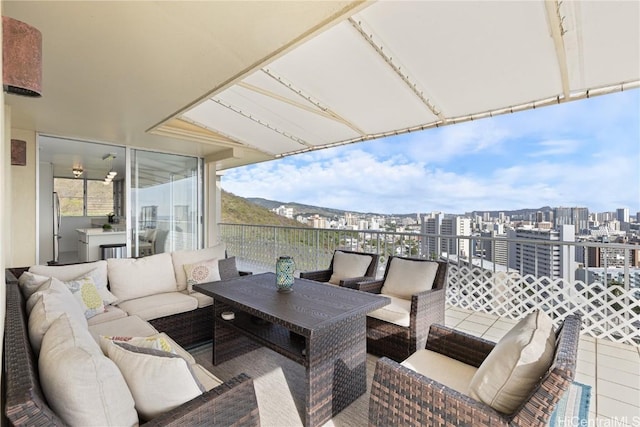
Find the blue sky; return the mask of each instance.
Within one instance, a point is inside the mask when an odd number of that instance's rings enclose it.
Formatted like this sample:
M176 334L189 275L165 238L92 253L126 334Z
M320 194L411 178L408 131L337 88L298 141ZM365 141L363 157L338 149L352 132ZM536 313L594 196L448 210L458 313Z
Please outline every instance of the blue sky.
M227 171L222 179L222 188L241 197L258 197L285 202L293 202L360 212L395 214L437 211L460 213L476 210L507 210L548 206L586 206L592 212L604 212L626 207L633 216L640 210L640 89L628 91L434 129L302 154Z

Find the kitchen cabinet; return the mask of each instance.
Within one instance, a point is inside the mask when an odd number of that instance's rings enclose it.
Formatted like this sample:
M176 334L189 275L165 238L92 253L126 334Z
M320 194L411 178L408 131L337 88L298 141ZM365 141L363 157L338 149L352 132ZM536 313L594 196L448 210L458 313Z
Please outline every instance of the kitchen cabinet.
M84 229L76 229L78 236L78 256L80 262L96 261L101 259L100 245L109 244L126 244L126 231L112 230L108 231L101 228L88 228Z

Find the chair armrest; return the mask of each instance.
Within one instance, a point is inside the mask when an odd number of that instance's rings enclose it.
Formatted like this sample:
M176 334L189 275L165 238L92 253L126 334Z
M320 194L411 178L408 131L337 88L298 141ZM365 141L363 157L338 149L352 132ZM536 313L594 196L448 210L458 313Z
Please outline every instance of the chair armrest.
M252 275L253 273L249 271L238 271L239 275L242 276Z
M433 324L445 324L445 309L446 289L432 289L412 295L411 299L410 322L410 332L415 343L415 349L424 349L426 344L430 326Z
M491 351L495 346L494 342L481 338L438 324L433 324L430 328L426 345L426 349L434 351L462 362L472 366L479 367Z
M180 426L184 425L197 426L223 425L228 426L260 426L259 415L253 380L245 374L241 374L217 387L149 421L143 426Z
M369 426L389 426L393 425L414 426L448 425L463 426L489 425L494 426L507 426L507 421L505 417L490 407L410 369L405 367L390 359L383 357L377 361L371 388L369 411Z
M371 278L367 276L362 276L360 277L348 278L340 280L339 285L339 286L353 289L357 289L357 287L358 283L369 280L371 280Z
M384 281L382 280L371 280L367 281L358 282L355 286L354 290L355 289L362 291L371 293L380 294Z
M300 278L316 281L323 282L328 282L332 274L332 270L326 269L327 270L309 271L300 273Z

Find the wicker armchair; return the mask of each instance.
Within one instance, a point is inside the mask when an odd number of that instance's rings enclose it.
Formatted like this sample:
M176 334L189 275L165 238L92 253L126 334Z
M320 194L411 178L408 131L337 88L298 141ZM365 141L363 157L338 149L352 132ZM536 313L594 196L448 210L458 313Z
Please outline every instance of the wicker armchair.
M424 348L429 330L430 325L434 323L444 323L445 300L446 284L448 264L444 262L391 256L388 260L383 279L372 281L360 282L354 287L359 290L380 294L390 269L393 259L397 258L414 262L420 262L437 263L438 265L432 288L428 290L413 294L410 298L409 326L403 326L371 316L374 312L367 316L367 352L380 356L385 356L399 362L407 358L418 349ZM384 310L390 308L390 306L381 309ZM391 297L392 301L398 299Z
M571 315L566 318L558 331L554 359L549 369L526 399L513 414L505 414L497 411L489 406L387 358L379 359L376 366L370 395L369 426L389 426L393 425L414 426L512 426L533 427L546 425L558 402L575 377L581 321L580 315ZM440 325L431 325L426 348L474 367L479 367L496 344Z
M321 282L329 282L329 281L334 273L334 263L337 252L348 254L361 255L371 257L371 260L364 275L357 277L352 277L341 279L339 285L343 287L355 288L356 284L361 281L375 279L378 265L379 255L370 253L341 250L335 250L334 254L328 269L315 271L301 272L300 274L300 278Z

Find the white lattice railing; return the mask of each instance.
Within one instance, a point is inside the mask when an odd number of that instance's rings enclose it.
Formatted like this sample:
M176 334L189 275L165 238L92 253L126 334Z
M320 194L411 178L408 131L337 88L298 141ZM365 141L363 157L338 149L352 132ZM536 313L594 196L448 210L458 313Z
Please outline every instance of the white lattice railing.
M525 274L523 264L527 261L538 268L542 260L522 260L518 269L468 257L458 259L456 255L437 253L438 258L449 261L447 292L447 303L453 306L515 319L536 308L542 309L559 322L568 314L577 312L583 314L583 333L599 338L640 346L640 288L631 286L629 256L626 257L621 284L604 283L597 277L578 281L572 271L568 278ZM382 278L388 255L395 255L434 258L434 250L425 244L435 239L468 241L466 248L482 240L484 246L494 239L465 236L449 236L371 231L352 231L266 226L220 224L221 238L226 244L228 253L241 259L243 264L261 271L274 271L276 257L283 255L293 256L298 270L303 271L327 268L335 249L350 249L380 254L381 263L377 275ZM602 249L629 250L628 245L541 241L533 243L529 240L522 244L549 245L573 254L577 248L596 246ZM519 244L519 239L510 239L508 243ZM590 277L588 270L584 277Z

